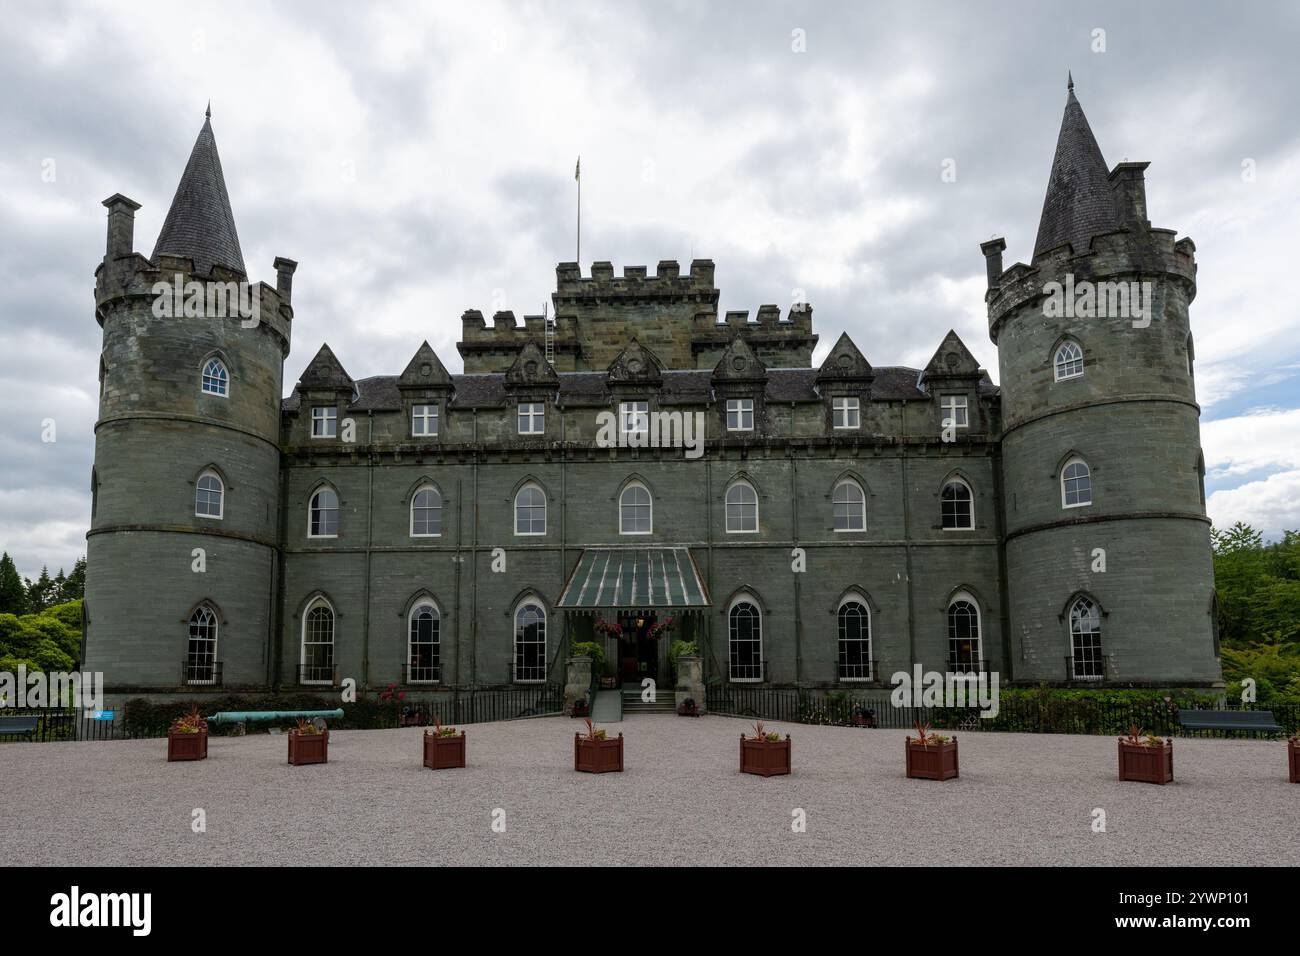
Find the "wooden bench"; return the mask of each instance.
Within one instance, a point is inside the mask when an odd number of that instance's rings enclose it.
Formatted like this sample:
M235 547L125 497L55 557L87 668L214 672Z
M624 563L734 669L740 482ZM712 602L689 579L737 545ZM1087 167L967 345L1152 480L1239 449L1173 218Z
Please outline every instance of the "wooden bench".
M39 718L31 716L0 716L0 736L17 735L24 735L30 738L35 732L39 725Z
M1180 726L1186 730L1214 730L1276 733L1284 731L1282 727L1277 723L1272 712L1264 710L1249 711L1205 710L1182 710L1179 714Z

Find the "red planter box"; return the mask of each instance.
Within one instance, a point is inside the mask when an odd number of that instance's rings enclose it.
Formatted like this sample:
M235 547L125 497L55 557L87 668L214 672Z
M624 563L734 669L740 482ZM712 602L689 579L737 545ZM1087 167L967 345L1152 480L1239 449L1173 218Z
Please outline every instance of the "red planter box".
M920 744L914 737L905 740L906 762L906 777L919 779L946 780L959 777L959 761L958 742L955 737L944 743Z
M698 705L693 704L688 706L685 702L679 707L677 712L679 716L692 717L699 717L700 715Z
M293 732L288 733L288 763L295 765L326 763L328 759L328 731L317 734L300 734Z
M788 734L784 740L772 741L754 739L745 737L742 733L740 743L740 772L765 776L791 774L791 739Z
M466 741L465 733L463 729L458 735L443 737L428 733L424 733L423 756L423 765L431 769L465 768Z
M575 733L574 756L574 771L592 773L623 772L623 737L621 733L615 739L593 740Z
M201 760L207 757L208 732L204 730L196 733L168 733L168 742L167 761Z
M1118 746L1119 780L1124 781L1146 782L1163 785L1173 780L1173 755L1172 740L1166 741L1162 746L1154 747L1129 743L1123 738L1119 738Z
M1288 743L1288 753L1289 781L1294 784L1300 782L1300 740L1290 740Z

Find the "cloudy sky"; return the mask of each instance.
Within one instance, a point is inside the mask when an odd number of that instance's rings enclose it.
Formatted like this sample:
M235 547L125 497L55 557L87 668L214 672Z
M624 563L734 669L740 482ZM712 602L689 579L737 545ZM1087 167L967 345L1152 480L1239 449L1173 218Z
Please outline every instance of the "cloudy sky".
M1293 239L1300 212L1300 24L1295 4L953 3L565 2L539 4L447 3L4 3L0 48L0 272L0 543L26 575L71 564L85 549L100 337L92 312L93 271L104 251L105 197L119 191L137 200L136 250L149 254L209 101L249 277L274 282L273 257L296 258L294 344L285 372L286 391L324 340L354 377L398 373L426 337L454 372L462 310L539 312L553 287L555 262L574 258L574 160L583 156L583 274L593 260L652 267L661 259L713 258L725 310L789 303L798 289L812 302L823 351L846 330L874 364L924 364L951 326L996 378L997 356L986 334L980 241L1003 234L1009 263L1030 257L1070 71L1108 163L1145 159L1152 221L1195 239L1200 270L1193 320L1212 518L1220 525L1243 519L1273 535L1300 524L1300 363ZM56 421L56 442L42 442L42 420Z

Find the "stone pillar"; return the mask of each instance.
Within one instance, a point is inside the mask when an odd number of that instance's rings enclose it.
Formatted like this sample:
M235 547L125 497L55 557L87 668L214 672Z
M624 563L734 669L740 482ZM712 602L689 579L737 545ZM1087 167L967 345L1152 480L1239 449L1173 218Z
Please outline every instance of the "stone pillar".
M678 656L676 661L677 671L677 679L675 691L675 706L679 708L686 699L694 699L700 713L705 713L705 690L702 673L703 660L700 656Z
M588 656L569 657L566 661L566 681L564 691L564 713L570 713L576 700L589 698L592 675L592 658Z

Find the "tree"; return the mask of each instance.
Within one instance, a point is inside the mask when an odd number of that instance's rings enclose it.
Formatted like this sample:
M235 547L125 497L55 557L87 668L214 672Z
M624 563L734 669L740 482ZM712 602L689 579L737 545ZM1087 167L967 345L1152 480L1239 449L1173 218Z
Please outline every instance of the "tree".
M54 604L53 582L49 575L47 566L43 566L40 576L36 582L27 581L28 599L29 608L32 613L39 613Z
M50 607L70 600L65 596L66 583L67 579L63 569L61 567L53 580L51 591L51 595Z
M27 592L22 580L18 574L14 561L6 551L0 559L0 613L19 615L25 614L28 610Z
M66 580L62 601L79 601L84 599L84 595L86 568L86 560L84 556L76 561Z

